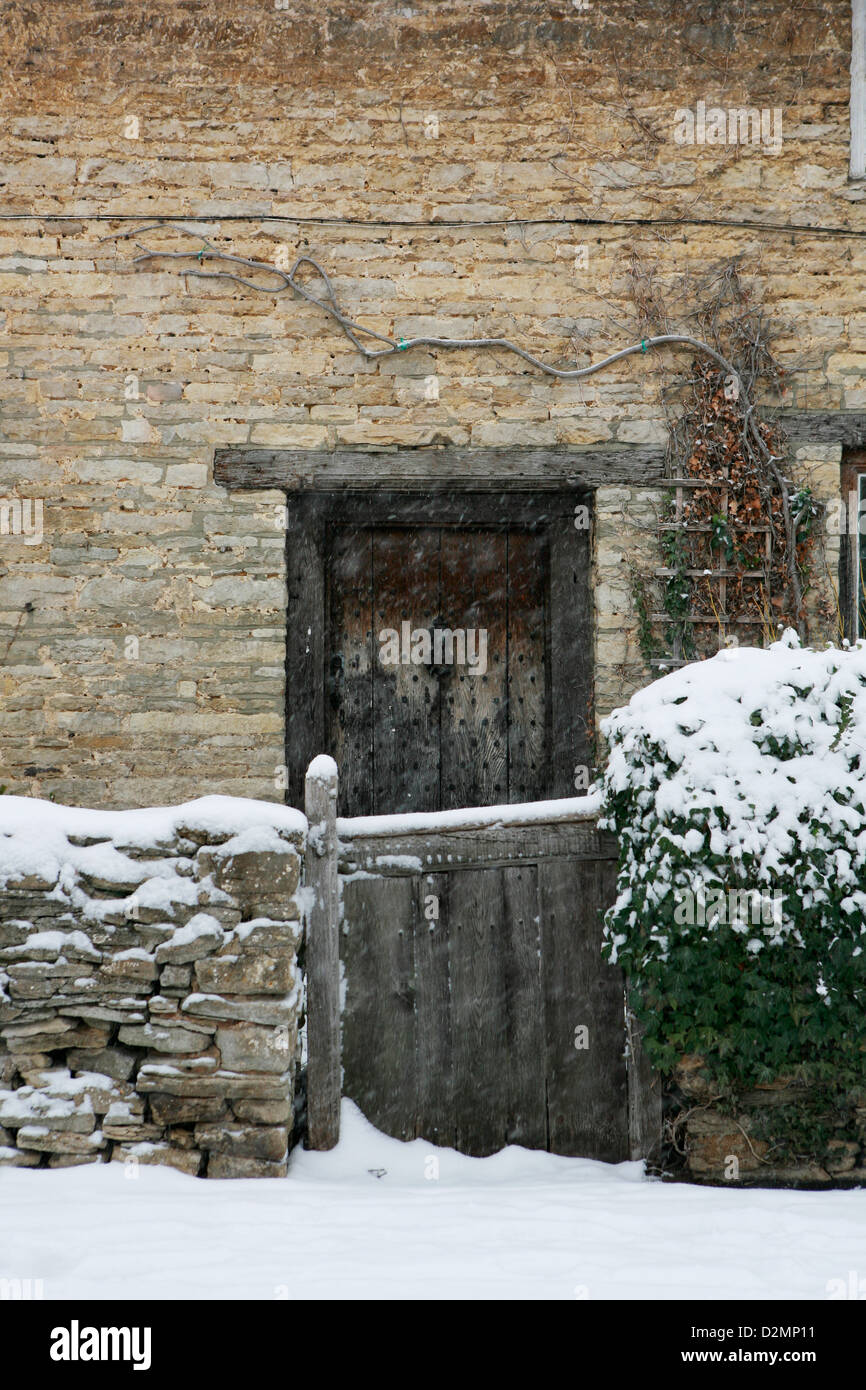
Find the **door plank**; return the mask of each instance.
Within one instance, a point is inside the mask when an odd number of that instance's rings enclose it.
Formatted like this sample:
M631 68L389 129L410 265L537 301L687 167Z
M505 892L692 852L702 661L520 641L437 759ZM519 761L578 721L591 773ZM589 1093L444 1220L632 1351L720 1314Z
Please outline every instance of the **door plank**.
M439 682L428 664L383 665L381 634L386 628L400 633L404 620L414 629L432 628L436 624L439 601L440 536L435 529L377 531L373 533L373 735L374 813L393 813L435 809L439 807L440 747Z
M507 682L508 744L508 801L512 803L526 802L544 797L547 791L549 734L547 689L549 684L546 656L546 577L548 566L548 548L545 536L512 530L508 537L508 659Z
M487 669L484 675L469 673L468 665L452 665L442 670L442 809L505 802L508 790L507 693L507 543L504 534L480 531L442 532L442 618L445 626L457 629L483 629L487 634Z

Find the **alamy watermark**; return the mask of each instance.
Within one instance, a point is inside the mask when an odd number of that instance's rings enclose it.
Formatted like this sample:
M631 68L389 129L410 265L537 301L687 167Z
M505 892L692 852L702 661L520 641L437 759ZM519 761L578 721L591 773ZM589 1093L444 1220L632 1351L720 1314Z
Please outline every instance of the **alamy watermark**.
M40 1278L12 1278L2 1277L0 1281L0 1301L21 1301L40 1300L44 1299L44 1281Z
M378 635L380 646L379 658L382 665L463 665L470 675L484 675L487 670L487 630L482 628L414 628L409 620L402 620L399 631L394 628L383 628Z
M853 489L848 492L847 501L841 497L828 500L826 507L826 531L831 535L866 536L866 497L859 497L857 491Z
M11 535L23 539L25 545L40 545L43 540L43 498L0 498L0 537Z
M674 142L680 145L746 145L759 146L773 154L779 154L782 146L782 108L759 108L746 107L726 108L709 106L701 99L693 112L690 108L678 108L674 115Z
M866 1278L860 1277L857 1270L848 1270L847 1279L837 1277L827 1281L825 1287L825 1295L828 1300L843 1300L862 1301L866 1300Z
M678 925L703 926L726 925L737 927L753 926L768 929L782 927L785 896L780 893L767 894L759 889L724 889L720 887L710 887L703 891L679 890L675 892L674 922Z
M147 1370L151 1367L152 1345L152 1328L137 1326L81 1326L77 1319L73 1319L69 1326L58 1326L52 1329L49 1355L52 1361L65 1362L76 1361L131 1362L134 1371Z

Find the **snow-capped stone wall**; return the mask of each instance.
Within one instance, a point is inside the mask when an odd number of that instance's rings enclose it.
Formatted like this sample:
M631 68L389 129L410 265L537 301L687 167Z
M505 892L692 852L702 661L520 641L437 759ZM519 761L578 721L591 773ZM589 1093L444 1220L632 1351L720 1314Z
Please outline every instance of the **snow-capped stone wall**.
M307 822L299 812L268 803L214 796L169 809L111 812L73 809L34 799L0 796L0 1165L61 1167L107 1160L168 1164L190 1174L212 1177L283 1176L291 1142L302 990L297 954L301 936L300 874Z

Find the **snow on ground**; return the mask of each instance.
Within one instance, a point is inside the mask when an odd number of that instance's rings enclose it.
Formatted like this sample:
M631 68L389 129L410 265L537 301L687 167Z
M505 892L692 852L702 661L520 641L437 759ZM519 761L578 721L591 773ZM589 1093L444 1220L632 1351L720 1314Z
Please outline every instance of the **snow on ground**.
M645 1180L639 1163L611 1165L511 1148L489 1159L474 1159L418 1141L405 1145L376 1133L351 1103L344 1102L342 1143L328 1155L295 1151L286 1180L201 1181L165 1168L139 1167L133 1179L120 1163L54 1171L0 1170L0 1278L43 1279L45 1298L240 1299L337 1298L432 1299L825 1299L828 1281L866 1275L866 1191L807 1192L709 1189Z

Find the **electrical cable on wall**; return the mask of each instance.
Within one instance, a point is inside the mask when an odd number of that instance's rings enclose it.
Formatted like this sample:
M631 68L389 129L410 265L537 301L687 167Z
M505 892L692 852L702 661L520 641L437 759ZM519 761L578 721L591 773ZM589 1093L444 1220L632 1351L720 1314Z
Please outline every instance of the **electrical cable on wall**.
M755 219L686 216L650 217L537 216L477 219L467 218L439 218L417 219L369 218L340 215L329 216L283 213L221 212L217 214L185 214L186 221L209 224L216 222L239 222L304 226L423 230L499 229L558 226L608 228L633 227L651 230L655 228L720 228L780 234L801 234L866 240L866 230L842 225L784 223ZM171 216L151 213L91 212L70 213L44 212L4 212L0 209L0 222L34 221L55 224L89 222L140 222L149 216L156 218L152 226L174 226Z
M289 289L333 319L366 360L376 360L421 347L443 350L501 350L511 352L540 372L559 380L583 380L631 356L662 347L688 347L714 362L726 375L726 387L742 411L741 444L747 456L767 470L779 494L788 546L787 565L796 613L800 614L802 595L796 560L796 538L799 520L792 514L789 495L790 481L780 469L781 459L770 450L760 427L740 373L732 363L711 345L688 334L663 334L639 340L584 367L556 368L506 337L455 338L423 335L397 339L359 324L343 311L328 273L314 257L302 252L286 270L272 263L227 253L213 246L201 233L174 222L160 220L105 237L102 241L131 239L150 231L168 229L201 242L197 251L163 251L135 242L140 254L131 261L134 268L160 260L195 262L183 274L206 280L227 280L261 294L280 295ZM276 277L278 285L266 288L234 269L202 269L207 261L223 266L242 267ZM298 277L306 269L314 271L326 286L324 299L313 293Z
M166 228L197 239L203 244L198 251L170 251L151 249L136 241L140 254L133 259L133 267L157 260L194 261L196 266L183 272L192 277L208 280L225 279L259 293L278 295L289 289L336 321L351 343L368 360L376 360L420 347L448 350L503 350L511 352L541 372L560 380L583 380L630 356L663 346L689 347L711 359L723 370L742 405L744 443L748 437L765 463L775 470L775 462L754 420L754 405L749 401L740 375L732 363L708 343L686 334L663 334L639 340L585 367L558 368L540 359L506 337L455 338L424 335L397 339L359 324L342 310L329 274L315 258L303 252L289 269L282 269L272 263L236 255L216 249L202 234L176 223L155 222L108 237L102 240L129 239L153 230ZM268 288L235 271L226 269L202 270L205 261L244 267L277 277L279 284ZM326 298L314 295L297 276L305 269L311 269L324 281ZM383 346L370 347L363 337Z

